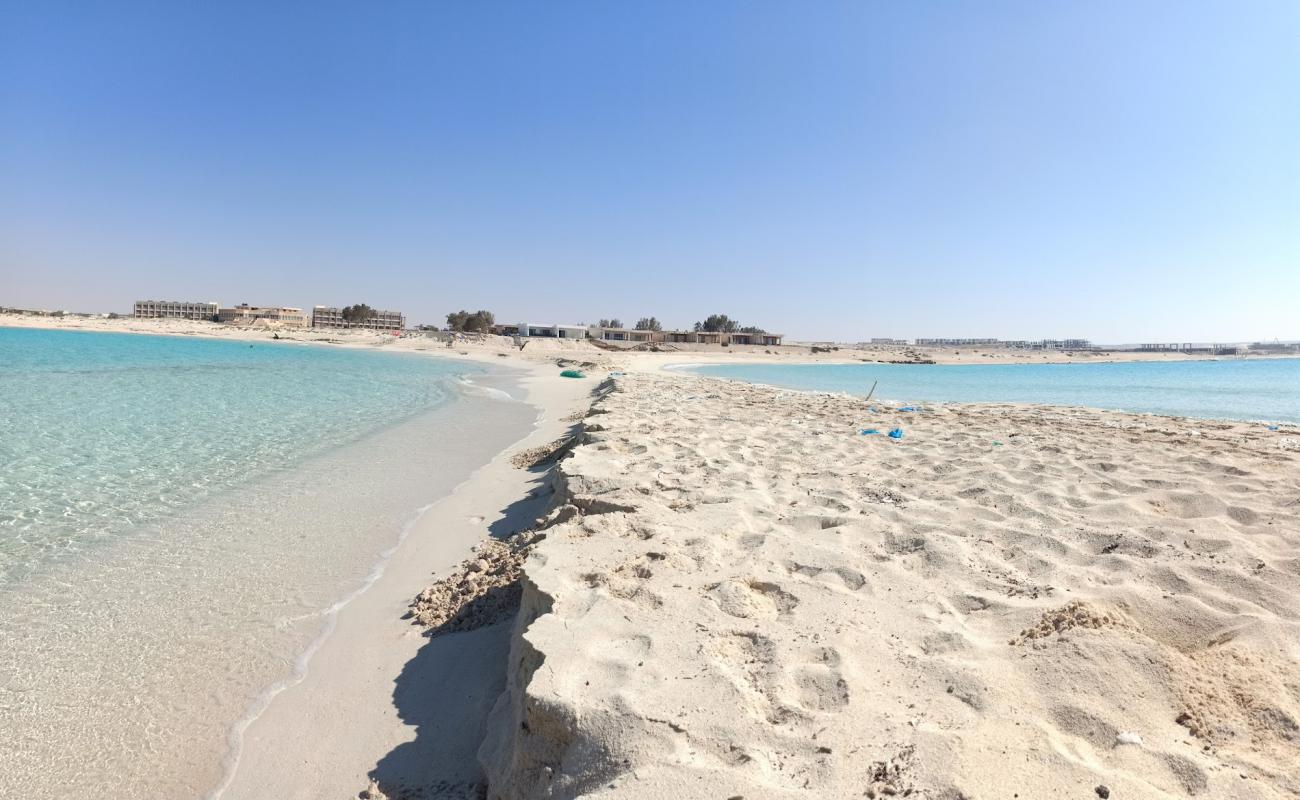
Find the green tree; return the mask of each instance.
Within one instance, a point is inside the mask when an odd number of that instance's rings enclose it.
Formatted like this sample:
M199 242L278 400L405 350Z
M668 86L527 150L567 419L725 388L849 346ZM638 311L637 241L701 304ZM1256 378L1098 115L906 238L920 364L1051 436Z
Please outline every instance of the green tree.
M472 313L464 310L452 312L447 315L447 326L449 330L464 332L488 332L495 323L494 313L486 310L480 310Z
M466 322L465 330L473 332L487 333L495 324L495 318L492 312L485 310L478 310L469 316Z
M601 319L598 323L598 327L607 328L623 328L623 323L617 318L610 319Z
M353 324L364 324L376 315L373 308L366 304L357 304L344 307L341 311L341 315L344 321Z
M703 321L695 323L694 330L698 332L736 332L739 328L739 323L731 319L725 314L712 314Z
M635 326L635 330L650 331L663 331L661 323L653 316L651 317L644 317L638 320Z
M767 334L766 330L762 328L754 326L746 326L738 329L738 332L750 334Z

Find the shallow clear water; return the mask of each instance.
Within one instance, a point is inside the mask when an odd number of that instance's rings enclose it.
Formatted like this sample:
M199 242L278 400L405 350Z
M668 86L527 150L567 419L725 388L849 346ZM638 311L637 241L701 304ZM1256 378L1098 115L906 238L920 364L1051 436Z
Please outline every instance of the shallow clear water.
M422 507L444 495L530 428L534 409L464 387L465 372L478 384L513 389L509 380L471 365L407 354L147 336L0 329L0 717L0 797L200 797L215 788L238 745L236 722L254 713L269 688L303 670L302 656L328 628L338 602L367 585Z
M848 365L810 364L740 364L691 367L700 374L806 390L868 394L874 381L879 381L875 397L908 402L1007 402L1081 406L1179 416L1300 423L1300 359L1263 359L1251 360L1056 364L899 365L868 363Z
M450 400L448 380L467 368L438 360L349 350L183 338L56 331L0 329L0 489L0 578L19 579L50 559L91 550L97 543L270 470Z

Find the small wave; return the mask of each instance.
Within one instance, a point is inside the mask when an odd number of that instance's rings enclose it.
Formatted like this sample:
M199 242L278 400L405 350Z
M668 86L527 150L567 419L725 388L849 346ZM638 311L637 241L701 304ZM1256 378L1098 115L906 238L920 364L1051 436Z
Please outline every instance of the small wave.
M457 381L473 393L485 396L491 399L509 401L516 399L506 391L492 387L478 385L468 377L462 376Z

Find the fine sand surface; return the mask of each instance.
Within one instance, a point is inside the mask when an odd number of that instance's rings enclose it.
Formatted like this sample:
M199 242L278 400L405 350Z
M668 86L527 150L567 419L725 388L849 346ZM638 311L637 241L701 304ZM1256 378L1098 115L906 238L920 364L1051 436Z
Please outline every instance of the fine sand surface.
M424 514L379 581L342 610L302 681L278 694L247 729L223 799L353 797L413 798L746 797L1092 798L1278 798L1300 795L1300 434L1293 428L1014 405L952 405L910 414L840 396L787 391L661 371L669 364L756 360L845 362L905 355L905 350L812 353L809 347L693 348L658 353L610 351L585 342L529 341L522 351L504 336L444 343L418 336L280 330L294 342L417 351L525 368L527 401L540 408L537 429ZM176 321L3 317L0 323L265 340L273 331ZM580 443L553 466L536 452L575 432ZM928 357L958 363L991 357L975 351ZM570 364L588 369L585 381L557 377ZM603 393L575 430L598 385ZM525 537L484 547L530 527Z
M522 607L510 648L508 691L496 704L480 754L494 798L603 796L632 798L911 797L940 798L1292 798L1300 796L1300 445L1296 430L1066 408L971 404L904 414L842 396L800 393L687 376L634 375L618 380L585 420L584 443L558 466L557 495L564 503L525 562ZM903 439L859 433L899 426Z
M512 450L498 456L450 495L423 513L381 578L340 612L334 629L311 659L304 680L278 694L243 733L238 763L218 797L227 800L352 797L373 777L391 789L420 787L419 797L473 798L481 781L475 755L487 711L503 689L510 630L507 623L455 638L431 640L405 617L412 600L436 574L463 560L483 538L506 536L529 526L549 499L539 473L523 472L510 464ZM588 405L594 381L559 379L557 369L533 369L521 380L529 402L539 408L538 424L517 449L553 440L575 426L572 413Z

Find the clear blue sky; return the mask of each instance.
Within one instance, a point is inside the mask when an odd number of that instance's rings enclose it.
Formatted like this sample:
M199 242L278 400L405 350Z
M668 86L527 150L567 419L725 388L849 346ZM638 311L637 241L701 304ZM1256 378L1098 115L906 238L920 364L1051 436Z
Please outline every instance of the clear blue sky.
M855 340L872 336L1090 337L1102 341L1300 337L1300 2L687 2L75 2L0 0L0 305L122 311L138 296L293 305L364 303L404 310L413 322L436 322L452 308L491 308L500 319L571 322L650 315L680 327L716 311L800 338Z

